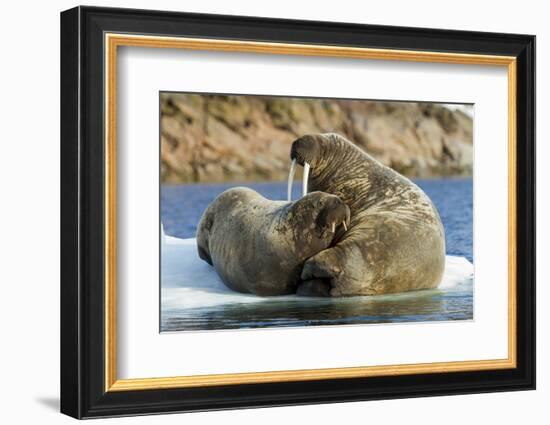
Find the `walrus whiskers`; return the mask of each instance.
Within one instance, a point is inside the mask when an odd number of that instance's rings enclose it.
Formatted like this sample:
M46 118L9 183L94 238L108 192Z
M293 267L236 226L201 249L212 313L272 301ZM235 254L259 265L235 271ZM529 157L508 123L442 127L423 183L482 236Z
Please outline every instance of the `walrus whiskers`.
M296 169L296 159L292 159L291 165L288 178L287 193L287 201L291 201L292 195L292 186Z
M305 162L304 161L303 179L302 192L302 196L305 196L308 192L308 179L310 167L309 163Z

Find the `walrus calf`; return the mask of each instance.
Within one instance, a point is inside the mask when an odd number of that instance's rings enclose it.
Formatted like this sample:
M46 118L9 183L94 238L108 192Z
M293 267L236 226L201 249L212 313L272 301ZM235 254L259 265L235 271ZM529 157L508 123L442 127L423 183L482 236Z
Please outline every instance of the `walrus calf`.
M213 266L225 284L235 291L265 296L290 294L295 292L305 260L330 246L339 227L346 228L350 221L350 209L336 196L320 192L312 192L295 202L270 201L251 189L239 187L230 189L222 193L208 206L199 223L197 233L198 256Z
M292 162L289 180L290 186L296 163L304 166L304 194L310 189L337 195L351 209L351 222L348 230L338 229L334 246L322 251L305 262L301 275L303 286L297 293L328 293L332 296L387 294L438 287L443 274L445 261L445 242L444 229L436 209L426 194L411 181L390 168L385 166L344 138L336 134L320 134L301 137L293 143L290 155Z

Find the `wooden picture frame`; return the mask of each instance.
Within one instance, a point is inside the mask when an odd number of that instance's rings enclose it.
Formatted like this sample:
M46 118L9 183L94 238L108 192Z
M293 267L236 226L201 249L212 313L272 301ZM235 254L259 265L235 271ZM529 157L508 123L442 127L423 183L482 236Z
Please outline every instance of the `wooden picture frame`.
M61 326L61 412L77 418L82 418L314 403L535 389L535 36L289 20L106 8L78 7L61 14ZM185 49L371 59L436 63L482 64L506 67L508 71L508 140L509 158L508 183L508 294L508 355L506 359L384 366L359 367L136 379L117 379L116 276L116 193L117 53L120 46Z

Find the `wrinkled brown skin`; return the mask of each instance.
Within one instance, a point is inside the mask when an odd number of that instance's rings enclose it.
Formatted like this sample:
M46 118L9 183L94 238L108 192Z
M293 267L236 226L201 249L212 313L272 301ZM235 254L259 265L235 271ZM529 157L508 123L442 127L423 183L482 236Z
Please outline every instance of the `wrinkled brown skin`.
M336 222L336 229L344 220L349 223L349 208L336 196L318 192L313 192L294 202L270 201L251 189L239 187L227 190L217 197L208 207L200 220L197 232L197 242L199 257L213 266L225 284L235 291L263 296L281 295L295 293L304 261L329 246L333 240L332 222Z
M346 233L341 227L337 233L335 244L306 261L301 276L303 289L297 290L304 295L328 292L332 296L371 295L395 293L437 287L442 279L445 263L445 242L444 229L437 211L428 196L410 180L382 164L344 138L336 134L306 135L292 143L291 158L301 165L306 161L311 167L308 189L335 194L351 208L351 223Z

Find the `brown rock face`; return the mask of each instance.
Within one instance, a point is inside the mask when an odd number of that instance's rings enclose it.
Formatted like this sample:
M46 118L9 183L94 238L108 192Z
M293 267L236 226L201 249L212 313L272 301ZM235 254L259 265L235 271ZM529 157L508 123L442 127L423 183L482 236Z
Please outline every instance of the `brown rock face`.
M288 172L290 146L295 139L309 133L335 132L344 136L385 164L408 176L419 177L471 175L473 166L473 121L464 112L454 111L437 104L272 97L256 96L234 96L161 93L161 178L163 183L179 183L275 180L284 180Z

